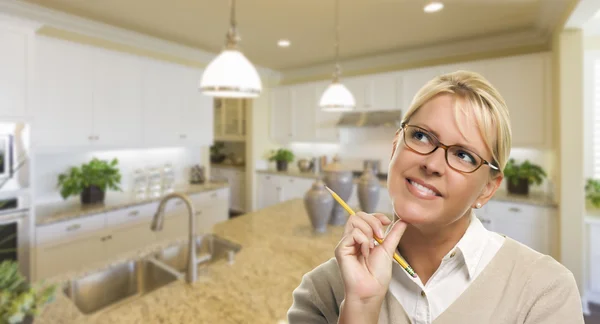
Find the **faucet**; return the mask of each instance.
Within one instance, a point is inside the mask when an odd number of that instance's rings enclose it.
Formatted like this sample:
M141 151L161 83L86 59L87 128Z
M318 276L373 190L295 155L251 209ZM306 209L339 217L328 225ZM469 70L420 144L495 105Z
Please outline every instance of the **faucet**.
M177 198L183 200L187 207L189 219L189 241L187 269L186 276L186 281L191 284L197 280L197 263L195 239L196 235L195 230L195 209L189 197L180 193L174 192L163 197L160 202L152 221L151 228L154 231L161 231L163 227L165 205L170 199Z

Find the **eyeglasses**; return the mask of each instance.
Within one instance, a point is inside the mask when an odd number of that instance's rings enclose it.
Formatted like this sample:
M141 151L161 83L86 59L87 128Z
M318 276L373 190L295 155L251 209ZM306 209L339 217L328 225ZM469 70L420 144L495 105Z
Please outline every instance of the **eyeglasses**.
M494 170L499 171L498 167L488 162L476 153L457 145L447 145L443 144L430 132L420 127L406 124L402 124L401 127L404 133L404 142L407 147L418 154L425 155L429 155L441 147L445 150L445 158L448 165L454 170L465 173L471 173L477 171L483 164L487 165Z

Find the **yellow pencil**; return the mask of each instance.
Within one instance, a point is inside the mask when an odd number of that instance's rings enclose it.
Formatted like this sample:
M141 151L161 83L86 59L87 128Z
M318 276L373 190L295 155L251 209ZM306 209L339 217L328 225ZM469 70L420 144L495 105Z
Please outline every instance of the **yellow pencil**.
M394 253L394 258L408 274L415 278L417 277L416 273L414 271L403 258L396 253ZM335 192L326 186L324 187L330 192L333 197L350 215L354 215L355 213ZM384 241L376 236L374 236L375 240L381 245Z

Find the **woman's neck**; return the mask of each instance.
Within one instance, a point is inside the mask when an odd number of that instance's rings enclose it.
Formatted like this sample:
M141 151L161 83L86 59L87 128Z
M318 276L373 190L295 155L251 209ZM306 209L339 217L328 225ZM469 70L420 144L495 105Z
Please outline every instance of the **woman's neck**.
M418 275L424 286L438 268L441 263L442 258L457 244L464 234L470 223L470 213L467 214L451 224L443 227L434 229L417 227L409 224L404 233L398 247L401 254L415 271Z

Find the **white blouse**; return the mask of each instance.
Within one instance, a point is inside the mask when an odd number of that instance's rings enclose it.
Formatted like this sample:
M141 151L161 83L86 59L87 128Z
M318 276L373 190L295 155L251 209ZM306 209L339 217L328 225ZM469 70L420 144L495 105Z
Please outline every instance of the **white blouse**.
M472 211L469 227L463 236L457 244L442 260L441 264L429 280L424 286L419 278L413 278L395 261L392 270L392 277L389 288L391 293L400 302L413 324L429 324L454 302L487 265L500 248L504 241L504 237L496 233L487 230Z

